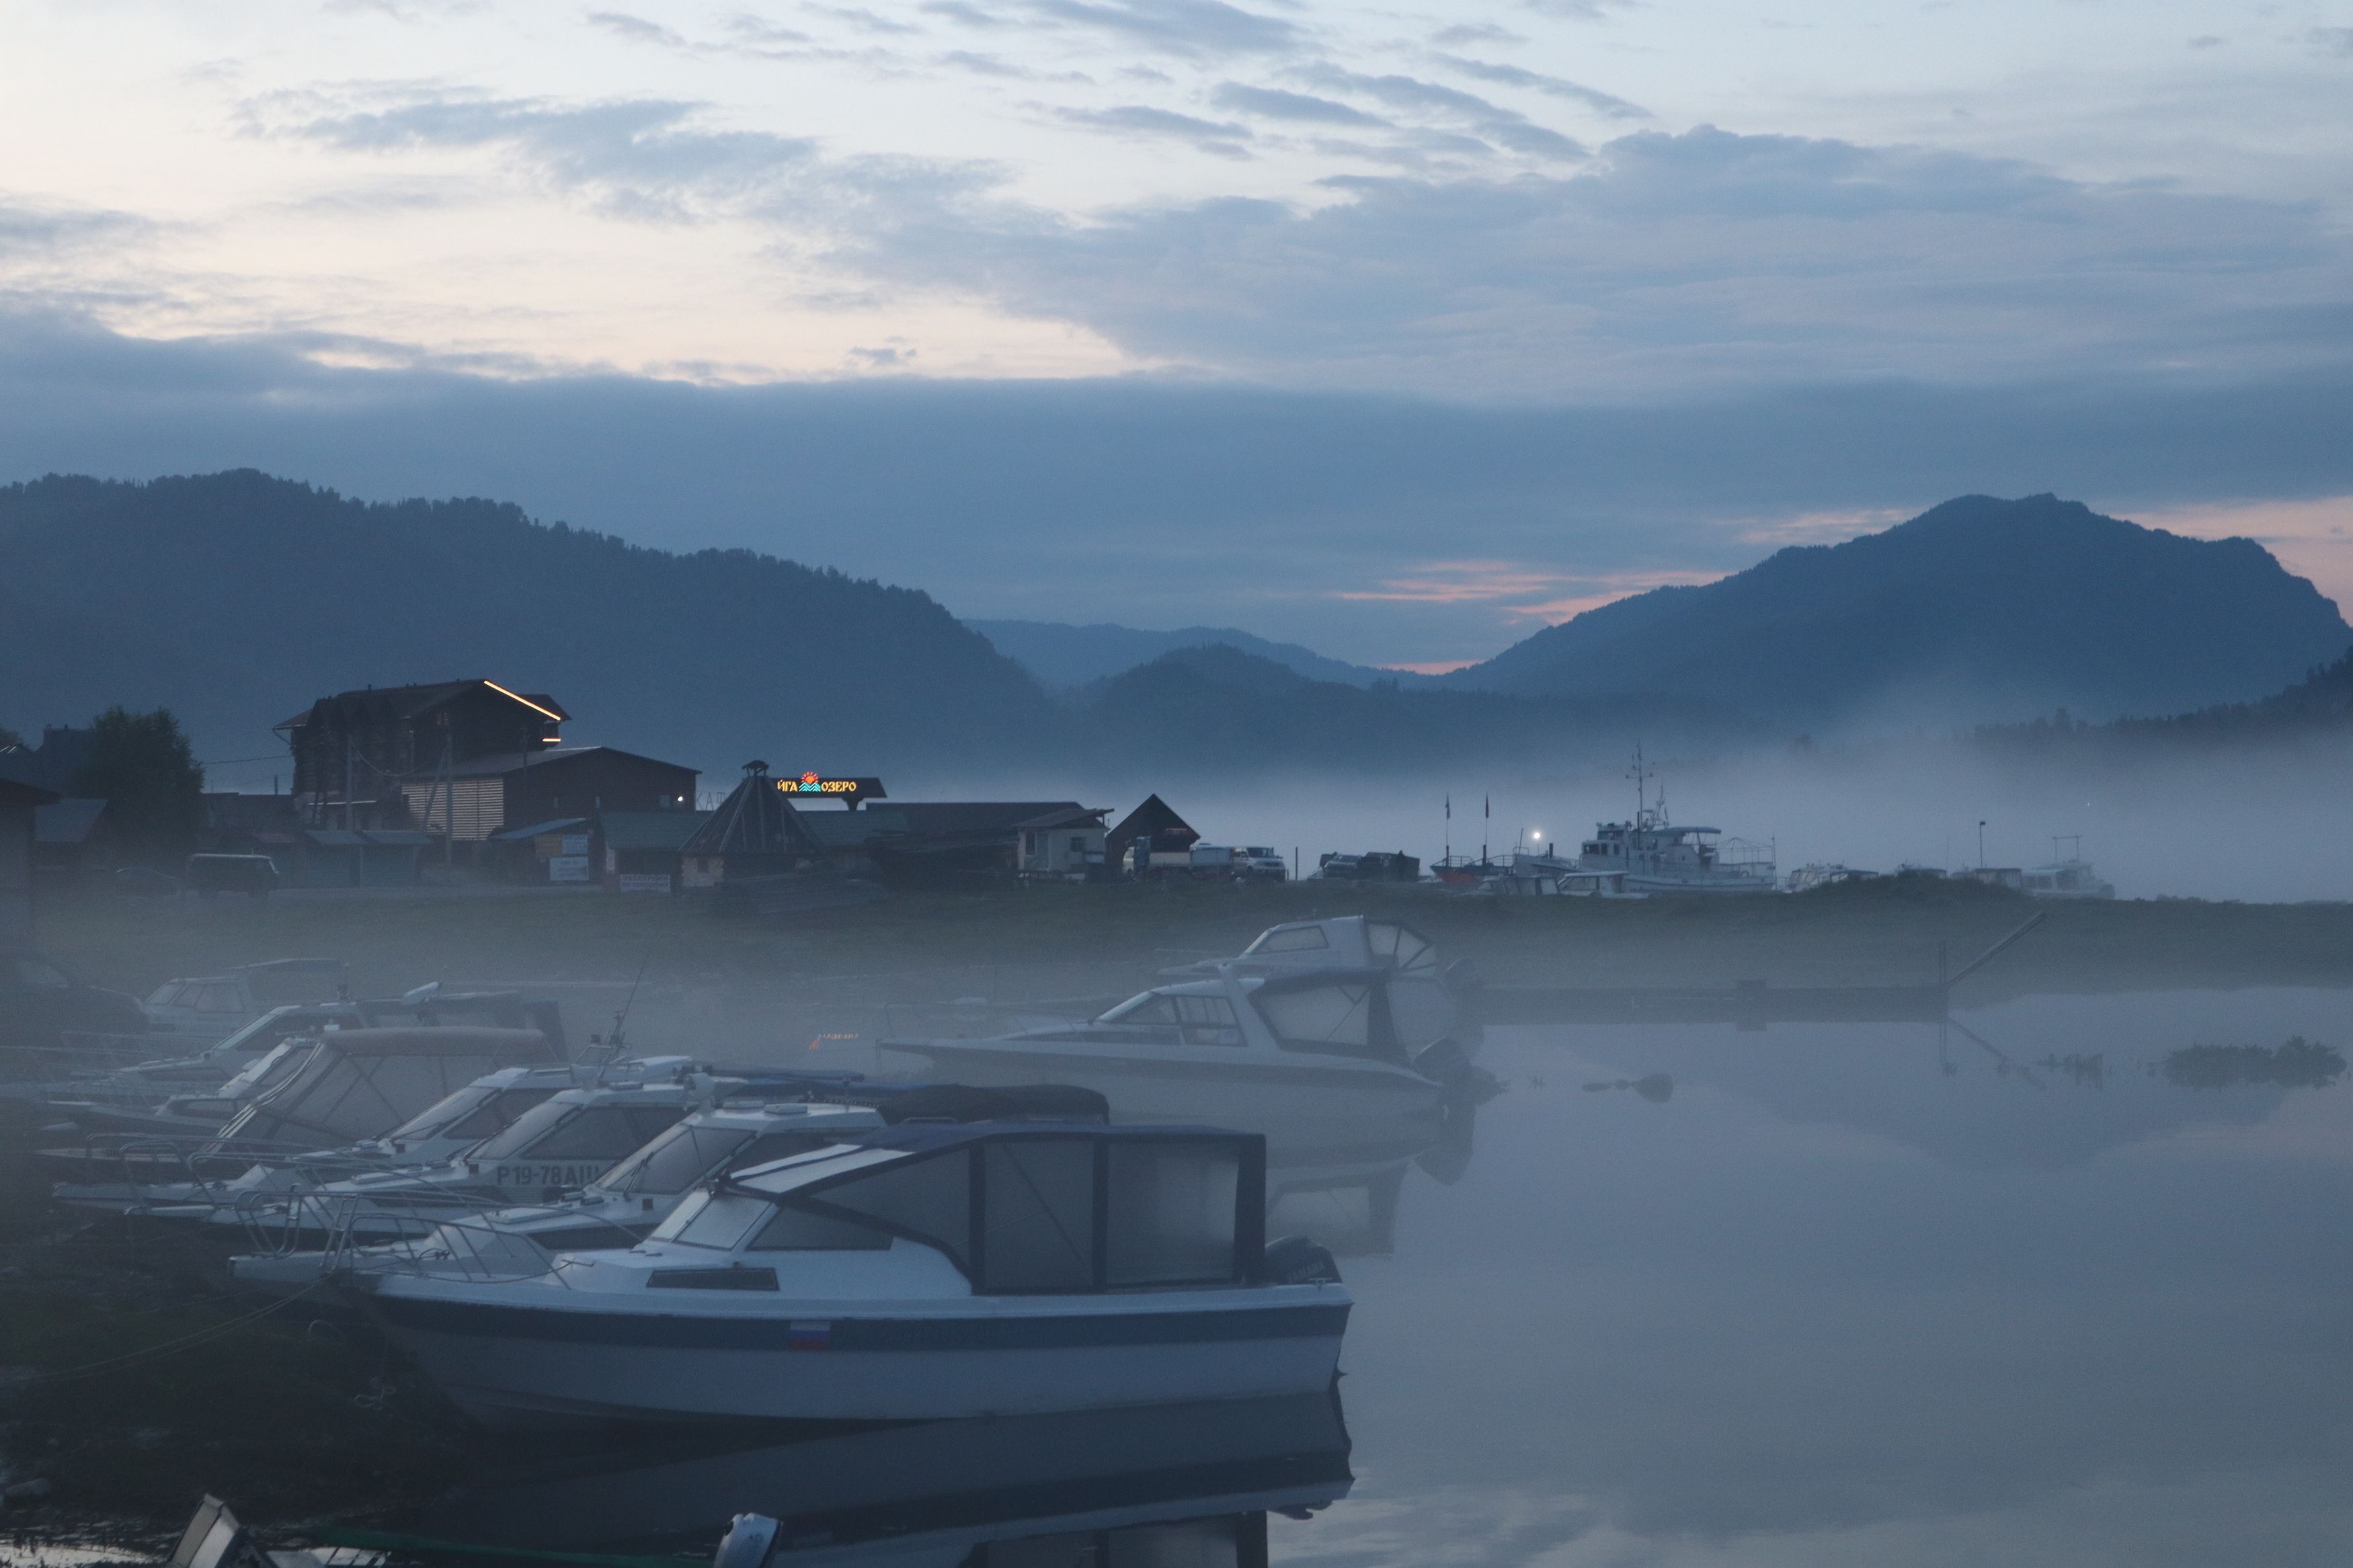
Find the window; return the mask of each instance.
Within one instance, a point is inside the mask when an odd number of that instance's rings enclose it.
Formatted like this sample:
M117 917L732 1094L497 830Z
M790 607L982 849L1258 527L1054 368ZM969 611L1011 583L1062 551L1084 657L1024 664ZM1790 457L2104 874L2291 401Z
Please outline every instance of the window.
M733 1250L757 1226L773 1215L775 1205L766 1200L735 1193L720 1193L693 1195L652 1234L654 1239L722 1250Z
M1136 1026L1174 1026L1178 1020L1173 997L1155 993L1145 993L1113 1008L1103 1016L1101 1022Z
M1113 1288L1197 1283L1237 1278L1237 1225L1240 1155L1229 1146L1154 1139L1110 1142L1107 1284Z
M1436 951L1432 944L1407 928L1385 921L1368 921L1366 928L1368 947L1377 961L1383 961L1404 972L1431 971L1436 965Z
M1372 986L1368 984L1330 984L1269 994L1262 991L1253 999L1282 1043L1327 1044L1364 1047L1370 1043Z
M892 1235L871 1226L787 1205L780 1205L749 1245L752 1251L797 1250L839 1251L847 1250L887 1250L892 1243Z
M971 1221L969 1161L965 1150L960 1149L890 1164L809 1193L806 1203L845 1211L849 1217L872 1219L888 1229L938 1247L968 1270Z
M778 1288L776 1276L773 1268L740 1268L664 1269L651 1271L648 1279L648 1289L681 1289L776 1291Z
M487 1091L485 1100L441 1130L440 1136L475 1142L495 1134L558 1091L552 1087ZM419 1137L430 1135L429 1130L409 1135Z
M747 1131L680 1124L635 1152L605 1173L595 1184L611 1191L668 1195L681 1192L752 1139Z
M1328 948L1330 942L1321 926L1305 925L1271 930L1246 950L1244 954L1301 952Z
M605 1105L581 1108L551 1131L517 1152L522 1156L536 1160L618 1160L677 1122L683 1114L683 1107Z
M240 1013L248 1010L235 985L222 984L215 984L193 987L194 996L181 1004L201 1012L224 1013Z
M1184 1040L1186 1044L1239 1047L1244 1044L1232 1003L1225 996L1180 995L1173 998Z
M1094 1288L1094 1139L1024 1139L992 1142L983 1145L982 1289L1003 1291L1082 1290Z

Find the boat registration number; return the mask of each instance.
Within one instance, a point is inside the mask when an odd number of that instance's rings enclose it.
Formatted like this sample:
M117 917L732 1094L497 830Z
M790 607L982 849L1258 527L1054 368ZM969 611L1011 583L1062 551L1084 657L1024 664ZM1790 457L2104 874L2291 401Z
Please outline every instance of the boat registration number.
M603 1172L607 1163L499 1163L493 1167L495 1184L501 1187L526 1188L536 1192L551 1187L568 1189L585 1186Z

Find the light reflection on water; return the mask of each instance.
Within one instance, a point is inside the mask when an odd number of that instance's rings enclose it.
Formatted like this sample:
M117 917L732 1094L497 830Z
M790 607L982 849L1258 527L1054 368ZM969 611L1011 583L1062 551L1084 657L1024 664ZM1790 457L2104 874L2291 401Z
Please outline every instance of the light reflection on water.
M1398 1196L1393 1255L1349 1261L1358 1305L1342 1362L1356 1480L1352 1495L1310 1522L1274 1521L1274 1560L1299 1563L2342 1563L2353 1541L2347 1475L2353 1355L2353 1089L2184 1090L2150 1070L2184 1045L2353 1041L2353 995L2288 990L2025 999L1961 1017L1981 1042L1928 1026L1633 1026L1493 1030L1481 1062L1513 1086L1481 1112L1472 1159L1456 1185L1409 1179ZM1672 1072L1671 1101L1580 1087ZM2097 1052L2103 1078L2085 1082L2080 1059Z

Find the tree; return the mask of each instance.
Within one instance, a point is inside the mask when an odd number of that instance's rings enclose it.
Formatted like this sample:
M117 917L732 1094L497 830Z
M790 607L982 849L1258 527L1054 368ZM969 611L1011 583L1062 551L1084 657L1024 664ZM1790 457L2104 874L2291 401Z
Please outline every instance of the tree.
M0 725L0 751L5 751L23 744L22 737L15 731L4 725Z
M84 759L69 787L73 796L107 799L110 817L128 857L157 867L174 865L195 847L203 810L204 773L174 715L165 708L137 714L117 704L94 719Z

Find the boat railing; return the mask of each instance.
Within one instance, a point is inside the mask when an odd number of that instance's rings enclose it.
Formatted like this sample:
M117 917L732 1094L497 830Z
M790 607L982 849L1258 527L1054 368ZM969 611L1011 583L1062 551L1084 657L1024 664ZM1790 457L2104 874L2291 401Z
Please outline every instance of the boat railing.
M303 1151L299 1146L266 1140L225 1141L216 1136L94 1132L46 1147L42 1153L56 1159L78 1163L85 1172L119 1171L122 1186L142 1203L167 1188L192 1185L215 1190L255 1164L280 1163Z
M228 1207L244 1229L253 1252L278 1257L306 1249L311 1237L364 1233L377 1240L427 1234L445 1220L479 1213L497 1205L497 1200L426 1187L366 1194L298 1187L241 1191L231 1197Z
M334 1194L337 1205L329 1219L322 1253L322 1274L328 1277L358 1273L398 1273L455 1277L475 1284L546 1278L570 1288L550 1257L519 1226L535 1217L561 1215L565 1210L553 1205L498 1206L494 1224L488 1208L415 1216L433 1223L412 1233L391 1237L371 1234L364 1222L373 1217L353 1194Z
M1099 999L1075 1000L1067 1011L1029 1004L960 1003L895 1003L884 1005L885 1038L987 1038L1018 1033L1051 1032L1077 1033L1091 1024L1102 1009L1092 1005Z

